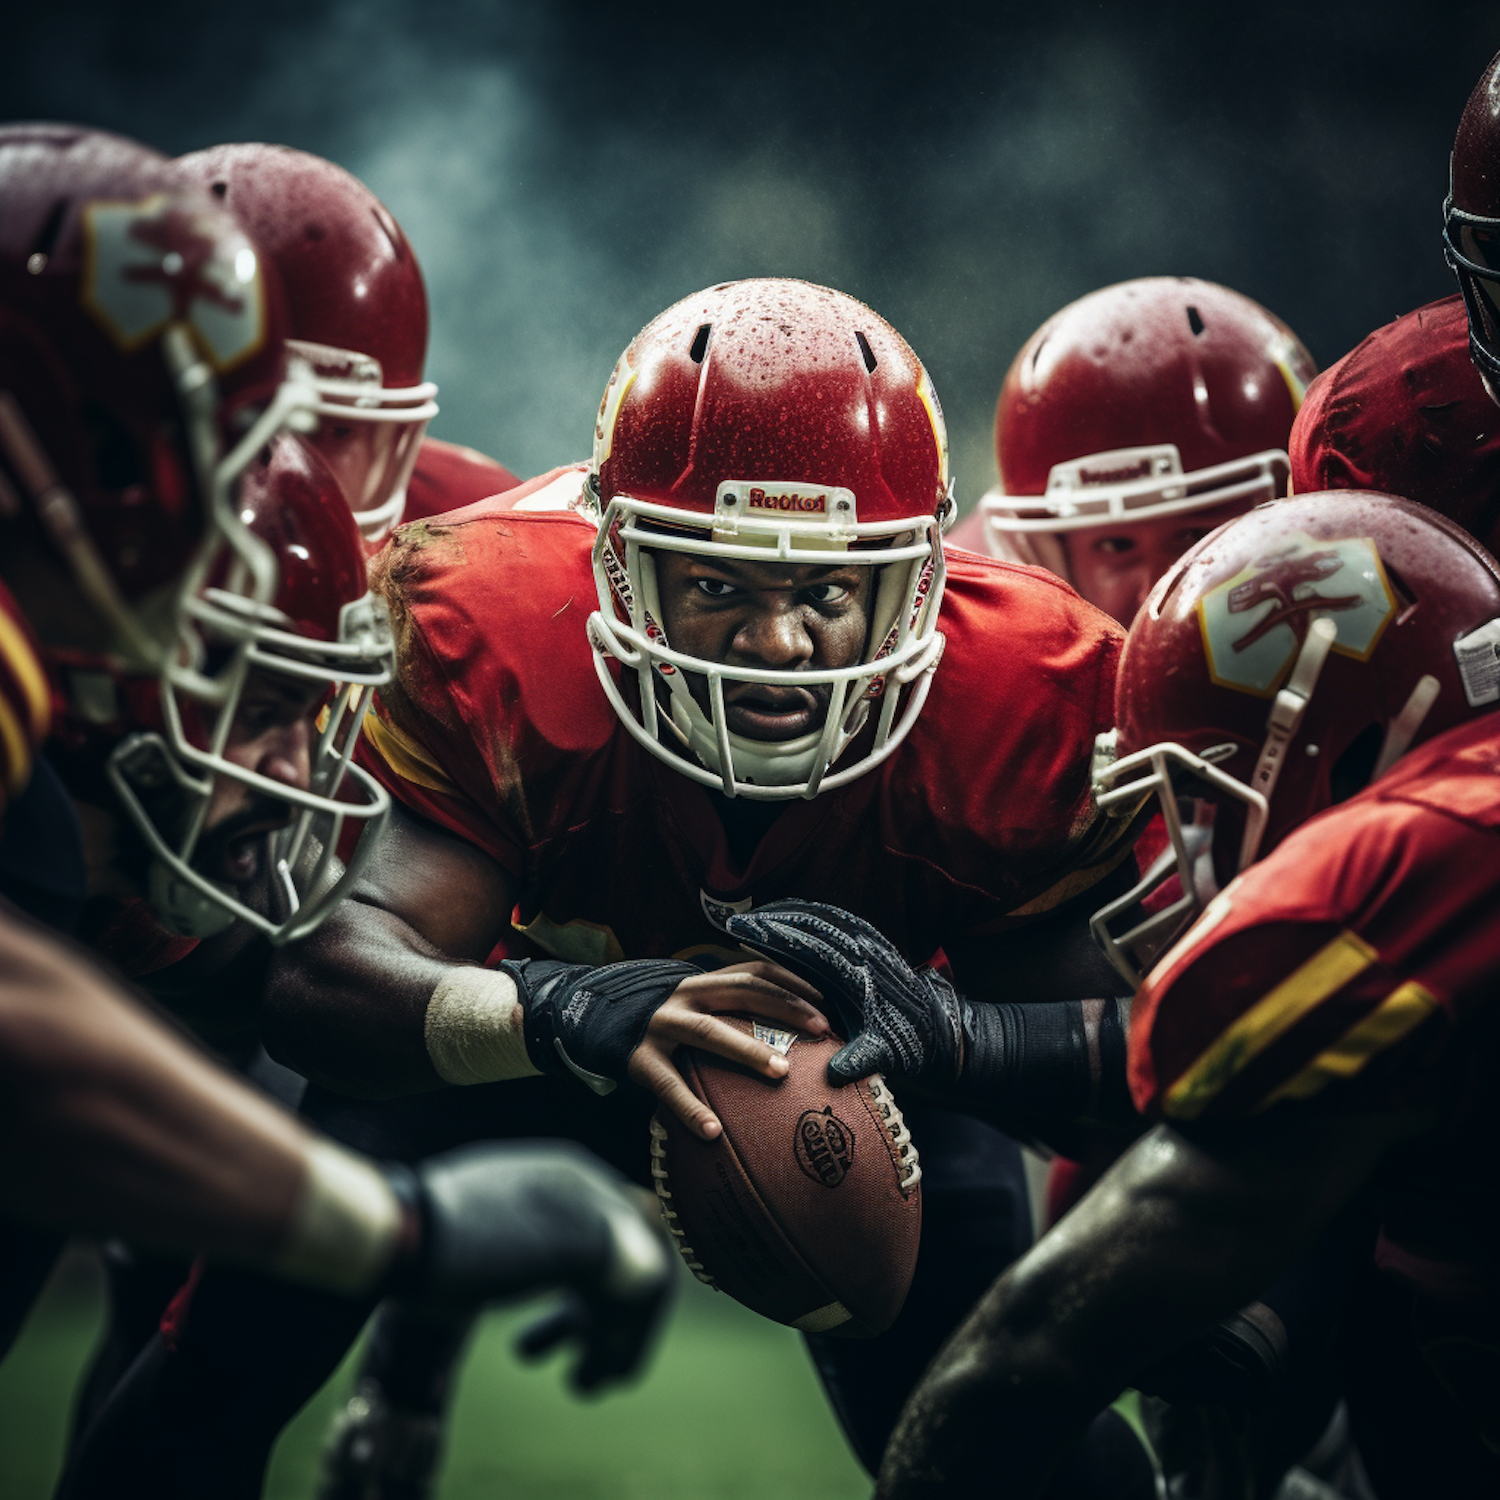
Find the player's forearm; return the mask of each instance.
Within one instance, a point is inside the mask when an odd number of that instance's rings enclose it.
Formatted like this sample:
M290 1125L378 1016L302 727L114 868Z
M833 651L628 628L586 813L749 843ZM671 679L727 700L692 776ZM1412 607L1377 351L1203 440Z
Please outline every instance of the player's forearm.
M176 1251L199 1252L273 1269L304 1254L304 1230L317 1239L329 1226L317 1179L320 1167L338 1178L335 1195L352 1185L356 1220L368 1209L371 1240L353 1250L355 1276L373 1275L387 1256L400 1213L374 1170L315 1142L294 1120L221 1071L83 964L36 933L7 927L0 959L0 1205L21 1219L84 1231L115 1234ZM342 1284L344 1245L318 1243L311 1279Z
M993 1494L995 1455L1004 1455L1008 1497L1038 1495L1067 1446L1133 1377L1255 1296L1327 1222L1373 1167L1388 1137L1333 1128L1289 1135L1244 1149L1210 1152L1163 1128L1138 1142L1075 1209L999 1280L937 1357L906 1406L887 1451L878 1492L885 1500L913 1500L933 1492L955 1497Z
M347 899L308 940L284 949L271 963L265 1002L265 1043L272 1055L317 1083L355 1097L391 1097L438 1088L444 1083L430 1059L426 1038L426 1017L433 995L452 972L473 968L448 959L399 916L365 901Z
M1015 1131L1045 1135L1048 1127L1088 1122L1132 1127L1137 1119L1126 1081L1126 1045L1130 1002L1110 999L1021 1005L970 1003L964 1016L965 1052L952 1103L1002 1122Z

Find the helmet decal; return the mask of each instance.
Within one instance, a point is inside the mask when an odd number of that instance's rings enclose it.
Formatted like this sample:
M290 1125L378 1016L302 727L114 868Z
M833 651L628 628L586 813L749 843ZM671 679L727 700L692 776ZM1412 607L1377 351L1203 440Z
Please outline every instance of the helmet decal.
M92 202L83 210L86 259L82 303L124 351L139 347L172 322L187 325L215 369L223 373L259 350L264 340L265 307L258 256L242 233L226 234L222 226L160 194L135 203Z
M1300 411L1309 385L1317 372L1306 349L1294 338L1284 336L1274 341L1268 352L1268 356L1281 374L1292 400L1294 412Z
M629 349L616 364L604 391L596 421L593 462L594 472L610 457L613 446L614 430L621 405L638 373L630 363Z
M1199 621L1211 679L1216 684L1265 698L1273 695L1293 666L1314 618L1331 618L1338 629L1333 651L1367 661L1398 606L1372 539L1359 537L1327 542L1300 532L1275 551L1260 557L1203 596L1198 603Z
M925 367L918 361L919 376L916 390L932 425L937 448L941 481L945 486L950 478L949 449L945 421L940 404Z

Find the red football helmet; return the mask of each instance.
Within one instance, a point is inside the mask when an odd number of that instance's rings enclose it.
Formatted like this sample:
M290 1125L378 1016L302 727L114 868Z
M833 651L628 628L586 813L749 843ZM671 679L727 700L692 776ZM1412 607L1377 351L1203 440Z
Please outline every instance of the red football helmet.
M1473 90L1460 121L1451 158L1450 191L1444 205L1445 257L1456 278L1468 313L1471 355L1492 397L1500 402L1500 57L1494 57Z
M627 728L649 751L701 784L757 800L810 797L867 772L895 749L921 709L944 642L935 625L944 582L940 532L952 509L945 427L925 370L901 337L878 315L845 294L798 281L766 278L717 286L670 307L636 336L614 369L599 410L589 486L601 511L594 561L599 606L589 623L599 681ZM875 572L872 623L860 663L841 669L790 671L728 666L675 652L662 631L654 555L663 550L754 562L828 565L830 553ZM804 736L776 743L731 734L725 716L724 681L830 689L826 720ZM610 671L606 655L636 674L639 702L630 703ZM862 753L830 775L832 765L868 729ZM706 681L709 712L699 706L684 673Z
M234 212L278 273L287 297L289 351L305 363L318 394L321 426L313 441L334 469L366 540L379 541L401 518L406 486L427 424L436 413L436 386L422 380L428 333L427 296L414 252L392 215L367 187L334 163L284 146L249 143L219 146L184 157L176 165L190 181L206 187Z
M1308 819L1379 777L1409 748L1500 704L1500 567L1466 532L1435 512L1401 499L1361 492L1324 492L1281 500L1228 523L1191 549L1158 583L1130 629L1116 684L1116 732L1101 739L1095 766L1095 794L1101 809L1130 817L1150 794L1158 798L1173 848L1132 892L1095 914L1095 934L1115 965L1134 982L1221 886ZM1138 918L1137 904L1173 874L1181 880L1181 897L1118 936L1113 923ZM1181 798L1211 803L1211 850L1184 834Z
M215 547L205 567L206 581L186 603L188 651L166 668L160 683L160 731L134 734L110 756L109 778L154 858L150 880L151 905L173 932L206 937L239 917L279 944L303 938L317 926L352 885L390 809L387 794L351 757L373 690L392 679L395 653L385 605L368 590L363 541L328 465L298 439L285 434L274 441L244 475L239 501L245 527L275 561L277 585L273 601L261 603L244 590L244 563L226 546ZM246 688L257 673L320 689L321 733L307 790L273 779L225 754ZM271 912L263 912L239 890L194 863L205 834L204 818L219 779L233 780L288 810L288 824L268 838ZM342 837L351 819L364 830L352 853Z
M274 432L304 415L312 394L285 381L278 294L242 229L204 194L187 191L156 152L117 137L68 125L0 128L0 568L44 643L59 686L76 718L105 722L117 716L117 674L159 668L175 644L179 582L211 524L235 541L243 536L231 500L236 475Z
M1126 282L1094 292L1054 314L1027 341L1009 369L997 405L995 432L1000 485L980 501L989 549L1001 557L1042 565L1077 584L1068 554L1068 533L1106 526L1120 527L1231 505L1244 509L1284 493L1289 466L1285 449L1293 420L1315 368L1308 353L1287 327L1253 300L1215 284L1190 278L1156 277Z

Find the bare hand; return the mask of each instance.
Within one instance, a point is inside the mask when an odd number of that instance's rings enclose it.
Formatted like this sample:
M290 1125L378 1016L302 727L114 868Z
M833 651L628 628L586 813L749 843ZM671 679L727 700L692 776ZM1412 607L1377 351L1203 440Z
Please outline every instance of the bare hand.
M775 1081L790 1070L785 1056L719 1018L723 1012L747 1013L817 1038L829 1034L829 1023L815 1005L822 997L812 985L769 961L755 959L685 979L653 1015L644 1038L629 1059L628 1070L631 1080L650 1089L703 1140L714 1140L723 1130L718 1118L689 1088L671 1059L679 1046L690 1045L748 1067Z

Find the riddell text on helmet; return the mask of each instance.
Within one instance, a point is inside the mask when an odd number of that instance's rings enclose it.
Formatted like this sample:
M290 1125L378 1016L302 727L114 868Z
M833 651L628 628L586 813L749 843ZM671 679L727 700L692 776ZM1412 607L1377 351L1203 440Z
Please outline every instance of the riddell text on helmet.
M752 486L747 493L747 508L751 510L791 511L813 514L826 514L828 510L828 498L825 492L807 495L797 493L769 494L762 488Z

